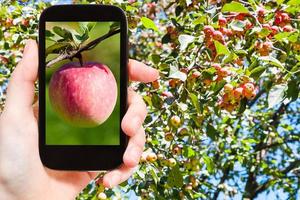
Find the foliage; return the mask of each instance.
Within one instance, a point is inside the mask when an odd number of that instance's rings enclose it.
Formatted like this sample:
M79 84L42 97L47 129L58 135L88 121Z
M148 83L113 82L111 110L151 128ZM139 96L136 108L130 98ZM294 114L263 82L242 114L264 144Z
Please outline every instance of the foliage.
M130 57L140 60L160 70L161 78L150 84L132 84L143 96L149 110L145 123L147 142L138 170L128 182L123 183L121 187L113 190L108 190L93 182L77 199L92 199L103 198L103 192L109 197L134 191L136 195L144 199L217 199L225 196L231 197L254 199L262 193L272 192L279 195L280 191L284 196L277 198L299 199L299 166L300 102L299 98L300 64L299 12L300 4L298 0L230 1L205 0L155 1L117 1L103 0L95 3L112 3L123 8L128 14L130 43ZM36 16L46 5L42 3L25 6L15 2L15 11L8 13L9 5L2 4L0 13L2 19L29 19L29 26L2 20L1 37L1 69L0 84L5 87L9 75L21 55L20 49L23 44L23 38L36 37ZM31 11L30 17L24 14L23 9ZM76 3L90 3L87 1L76 1Z

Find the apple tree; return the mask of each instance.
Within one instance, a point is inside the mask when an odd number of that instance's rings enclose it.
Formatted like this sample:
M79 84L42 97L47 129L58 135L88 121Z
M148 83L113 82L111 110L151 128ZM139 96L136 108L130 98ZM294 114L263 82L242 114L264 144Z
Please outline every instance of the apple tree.
M300 2L296 0L251 0L247 1L211 0L188 0L168 1L108 0L98 1L78 0L73 3L99 3L112 4L122 7L128 16L129 38L129 56L160 70L160 79L149 84L131 83L131 86L142 94L149 112L144 124L147 136L145 149L138 168L132 178L114 189L103 188L100 177L87 186L76 199L117 199L125 196L138 197L144 199L220 199L224 198L251 199L270 196L280 199L299 199L300 175L300 102L299 97L300 67ZM5 98L5 90L10 73L20 58L24 39L37 37L37 17L43 8L47 7L51 3L21 3L13 1L1 5L0 13L1 21L0 41L1 53L0 97L3 106Z

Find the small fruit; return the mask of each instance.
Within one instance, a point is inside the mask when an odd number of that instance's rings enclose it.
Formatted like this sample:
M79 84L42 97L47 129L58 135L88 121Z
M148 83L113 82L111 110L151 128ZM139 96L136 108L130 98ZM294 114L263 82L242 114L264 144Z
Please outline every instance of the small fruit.
M159 80L156 80L151 83L153 88L155 89L159 89L160 85L158 81Z
M178 133L178 134L179 137L183 137L187 135L188 135L188 129L186 128L182 128Z
M206 27L205 25L203 30L206 36L207 34L209 36L210 34L211 36L214 31L214 28L212 26L208 25L206 25Z
M193 190L192 184L188 184L184 186L184 190L188 192Z
M192 74L192 78L197 78L201 76L201 73L198 71L194 71Z
M179 81L176 79L172 79L170 80L169 81L169 86L172 88L176 88L176 86L177 86Z
M210 86L212 84L212 80L210 79L204 79L203 82L205 86Z
M107 198L106 194L104 192L100 192L97 197L98 197L98 199L102 200L106 200Z
M177 145L175 145L172 149L172 154L175 155L180 155L181 153L181 147Z
M283 27L283 31L286 32L292 32L294 30L292 26L290 25L286 25Z
M164 137L166 141L171 141L175 138L174 137L173 133L169 132L167 132L166 134L165 132L165 137Z
M226 26L227 22L227 19L225 17L221 16L220 18L219 16L218 22L219 26L224 27L222 26Z
M219 31L214 31L213 34L213 39L217 40L218 41L224 41L224 39L223 34Z
M256 91L254 90L250 92L247 92L243 95L249 100L250 100L254 99L256 95Z
M26 27L29 26L29 20L27 19L22 19L21 24Z
M146 158L147 161L150 162L155 162L157 159L157 155L153 152L152 152L148 154Z
M214 64L210 65L218 71L222 68L220 64L216 63L212 63Z
M232 84L231 84L228 83L224 85L224 91L225 93L229 93L233 91L234 88Z
M241 87L237 87L239 88L234 89L233 93L234 97L236 100L240 100L243 96L243 88Z
M164 155L162 153L158 153L160 154L157 154L157 159L159 160L163 160L164 159Z
M243 92L248 93L252 92L255 88L254 84L249 82L250 83L245 83L243 86L244 89Z
M176 116L172 116L170 120L170 121L173 126L178 128L181 124L181 120L180 117L175 115Z
M173 158L169 158L168 160L168 164L170 167L174 167L176 164L177 163L175 159Z

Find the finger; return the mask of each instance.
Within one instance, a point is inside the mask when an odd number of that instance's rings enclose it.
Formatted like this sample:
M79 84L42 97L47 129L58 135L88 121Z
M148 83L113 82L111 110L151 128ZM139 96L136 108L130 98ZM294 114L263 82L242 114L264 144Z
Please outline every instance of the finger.
M135 170L135 168L129 168L124 165L121 165L119 168L109 172L103 177L103 183L104 187L112 188L125 181L132 175Z
M145 133L143 127L140 127L136 134L134 136L130 138L125 152L123 156L123 161L125 165L126 166L130 168L134 167L137 165L138 165L140 158L143 152L144 144L145 146Z
M147 111L146 106L141 96L136 93L131 89L128 89L128 109L124 117L123 118L121 125L123 131L130 137L134 135L138 129L142 124L147 114Z
M6 109L15 112L22 111L25 109L32 108L32 104L34 99L34 83L37 77L38 67L38 50L36 42L33 40L28 40L24 49L23 57L16 67L11 77L8 87L7 92Z
M130 59L128 65L128 67L129 79L133 81L138 81L146 83L151 82L159 78L159 71L146 65L142 63L135 60Z
M39 102L37 101L32 105L33 109L33 113L36 120L38 120L39 112Z

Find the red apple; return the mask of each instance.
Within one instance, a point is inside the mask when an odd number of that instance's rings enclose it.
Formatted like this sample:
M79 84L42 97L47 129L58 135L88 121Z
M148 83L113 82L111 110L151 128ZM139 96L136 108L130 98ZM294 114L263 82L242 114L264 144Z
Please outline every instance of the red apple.
M52 75L49 86L49 96L50 102L53 108L58 114L59 116L67 122L75 126L84 127L94 127L104 123L111 114L115 106L117 98L117 84L113 74L107 66L103 64L94 62L85 62L82 67L80 63L72 62L62 66Z

